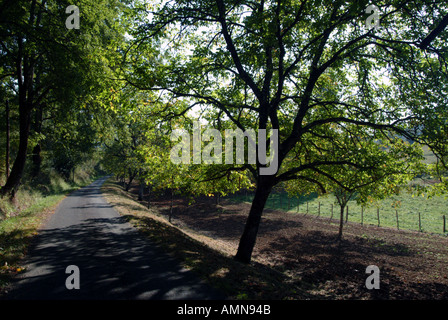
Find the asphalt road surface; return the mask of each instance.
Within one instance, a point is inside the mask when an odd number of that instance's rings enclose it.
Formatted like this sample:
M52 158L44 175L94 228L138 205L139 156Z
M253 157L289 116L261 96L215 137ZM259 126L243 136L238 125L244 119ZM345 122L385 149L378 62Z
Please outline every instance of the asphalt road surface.
M185 269L172 257L166 254L142 235L114 210L101 195L100 188L106 178L102 178L66 197L61 203L46 225L42 228L31 246L26 259L26 271L15 280L7 299L33 299L41 300L76 299L89 300L93 299L104 300L141 300L146 299L175 300L192 299L196 300L215 299L223 299L223 296L200 281L192 272Z

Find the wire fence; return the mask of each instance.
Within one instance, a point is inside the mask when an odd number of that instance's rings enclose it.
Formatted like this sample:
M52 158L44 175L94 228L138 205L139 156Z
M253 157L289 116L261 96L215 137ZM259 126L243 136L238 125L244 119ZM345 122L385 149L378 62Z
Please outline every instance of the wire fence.
M359 223L363 225L373 225L381 227L388 227L395 228L399 230L411 230L430 233L443 234L447 235L446 215L448 214L448 199L444 197L440 197L431 199L418 197L413 197L409 194L404 194L399 197L395 197L383 201L376 205L366 206L362 206L351 200L347 205L344 211L344 222L350 222ZM329 222L340 218L340 207L336 202L335 197L331 195L323 197L319 197L315 194L291 197L285 192L274 192L270 194L264 209L278 210L296 214L312 215L317 217L328 218ZM224 197L233 202L252 202L254 193L250 191L243 191Z

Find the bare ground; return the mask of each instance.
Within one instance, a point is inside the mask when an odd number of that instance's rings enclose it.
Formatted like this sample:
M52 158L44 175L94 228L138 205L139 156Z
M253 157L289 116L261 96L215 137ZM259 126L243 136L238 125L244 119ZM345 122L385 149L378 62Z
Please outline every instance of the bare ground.
M337 243L338 221L301 214L286 213L281 211L265 210L260 227L256 245L253 255L254 261L282 273L289 284L295 284L312 297L328 299L401 299L435 300L448 298L448 239L444 236L372 226L348 223L344 225L344 234L342 243ZM213 248L231 256L235 254L250 206L249 202L236 204L224 200L217 206L213 198L202 198L189 205L185 199L174 199L172 223L181 229L190 230L205 237ZM364 284L368 276L365 268L370 265L377 265L380 270L380 290L368 290ZM167 218L169 214L171 200L167 197L152 199L151 206ZM303 292L295 294L293 289L277 297L283 299L294 299L303 298ZM130 192L136 192L135 188Z

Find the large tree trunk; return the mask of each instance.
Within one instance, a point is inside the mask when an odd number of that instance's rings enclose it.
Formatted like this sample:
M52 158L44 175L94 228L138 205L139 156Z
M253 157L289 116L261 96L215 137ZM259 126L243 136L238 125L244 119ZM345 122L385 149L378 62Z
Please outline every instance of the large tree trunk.
M2 188L0 192L2 196L9 194L12 200L15 196L15 193L20 184L23 173L25 167L28 144L28 141L30 129L30 109L27 103L23 103L25 104L19 106L20 132L19 145L18 152L11 171L9 176L5 184Z
M252 254L256 241L258 231L264 207L272 189L273 183L273 178L270 176L259 176L256 191L241 239L240 240L238 250L235 257L235 260L245 263L250 263Z
M9 176L5 184L0 191L1 196L9 194L12 200L21 182L25 166L28 146L28 141L30 132L31 116L35 95L34 86L35 76L34 71L37 60L37 54L31 48L33 46L28 43L25 35L18 34L17 37L17 53L15 70L18 89L19 119L20 124L19 129L20 138L18 152ZM39 9L39 13L36 15L37 0L33 0L30 7L29 26L30 30L34 27L35 23L39 25L42 12L42 8ZM31 46L29 50L25 50L25 46Z
M139 201L143 201L144 197L144 191L145 183L143 179L140 179L139 189L138 194L138 199Z
M132 171L131 169L128 169L129 176L129 180L128 183L124 183L126 184L125 189L125 191L129 191L129 190L131 186L132 182L136 176L138 172L137 170Z
M20 184L25 167L29 134L30 132L31 114L33 107L34 92L33 87L34 63L30 63L30 58L24 49L24 38L20 36L18 38L18 58L16 62L16 72L18 85L19 111L19 145L18 152L9 176L5 184L0 191L0 195L3 196L9 194L12 201ZM33 16L35 1L33 1L32 8L32 12L31 16Z

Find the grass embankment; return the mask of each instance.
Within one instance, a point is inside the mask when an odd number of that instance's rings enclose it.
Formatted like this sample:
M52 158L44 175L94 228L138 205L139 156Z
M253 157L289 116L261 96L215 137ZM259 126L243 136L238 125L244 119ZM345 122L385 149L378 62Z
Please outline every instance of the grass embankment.
M219 241L193 231L185 227L179 228L171 223L154 208L148 208L137 201L136 195L125 191L119 184L110 179L102 187L103 194L107 200L120 214L126 218L149 238L166 251L179 259L185 267L192 270L212 286L219 289L231 299L283 299L286 292L294 292L306 299L309 295L295 283L291 283L289 279L282 273L259 263L255 262L250 265L241 264L233 259L232 255L228 253Z
M18 191L14 204L6 199L0 199L0 209L4 212L0 220L0 296L5 292L12 278L18 273L22 271L21 262L33 237L37 234L38 230L42 225L54 212L59 203L64 199L66 195L92 182L96 178L83 175L77 176L74 182L67 182L59 176L53 174L49 178L49 183L41 188L33 187L25 187Z

